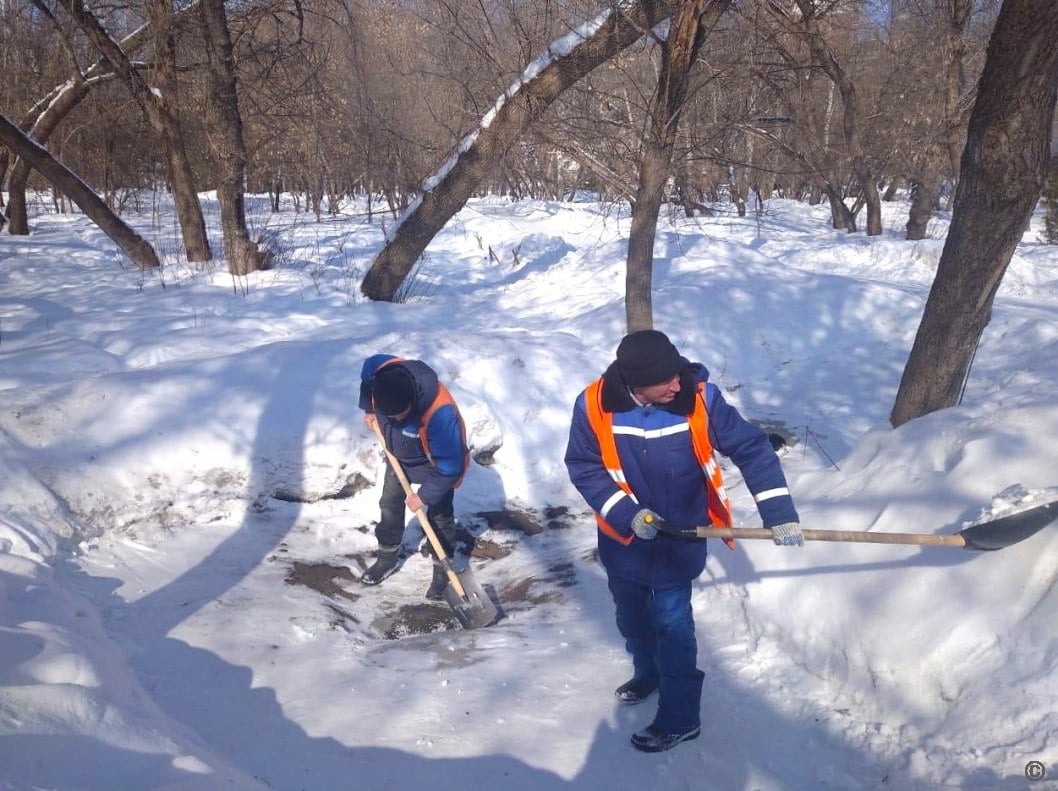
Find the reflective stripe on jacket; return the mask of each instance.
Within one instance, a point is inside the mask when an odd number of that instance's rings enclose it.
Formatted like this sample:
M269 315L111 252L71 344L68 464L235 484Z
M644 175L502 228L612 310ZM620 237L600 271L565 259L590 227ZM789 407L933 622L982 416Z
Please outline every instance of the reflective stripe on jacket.
M671 433L688 429L696 459L703 472L708 501L709 518L713 526L732 526L730 502L724 486L721 467L716 461L708 429L709 416L705 404L705 382L699 382L693 413L688 416L686 428L676 425L665 430ZM648 439L651 432L627 426L614 427L613 413L605 411L602 406L602 393L603 379L599 378L585 389L584 400L589 422L599 444L603 464L607 472L621 491L639 503L626 478L617 448L615 433L637 433ZM632 535L624 536L607 523L605 518L610 509L621 497L616 493L595 515L600 531L626 546L632 542Z
M595 513L607 512L604 519L624 540L617 540L609 533L597 528L599 559L610 575L658 589L686 584L704 571L708 541L676 539L663 534L652 540L633 539L632 522L640 508L648 508L678 527L703 525L713 520L702 463L709 455L693 445L690 423L699 399L704 397L705 413L697 434L707 437L714 451L733 462L756 506L765 528L799 519L780 462L767 436L726 402L720 389L709 381L708 370L698 362L687 362L680 374L680 391L671 404L636 404L612 363L603 375L601 402L613 424L609 433L619 453L617 468L636 498L621 489L602 461L602 443L589 418L589 389L581 390L573 404L569 437L564 459L572 484Z

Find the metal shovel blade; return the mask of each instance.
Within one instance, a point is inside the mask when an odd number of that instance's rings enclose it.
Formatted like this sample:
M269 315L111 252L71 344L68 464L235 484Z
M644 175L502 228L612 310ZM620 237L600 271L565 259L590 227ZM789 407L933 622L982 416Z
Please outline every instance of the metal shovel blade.
M471 629L487 626L497 618L498 610L492 600L475 580L467 560L463 568L458 569L454 566L431 523L423 506L414 511L417 518L440 563L445 569L449 582L444 591L444 597L464 629ZM400 462L387 447L377 419L372 425L373 431L404 491L409 498L413 492L407 476Z
M444 597L463 628L470 629L486 627L495 621L499 613L497 607L487 593L476 580L469 565L458 571L450 565L448 566L449 582L444 591ZM454 574L465 595L461 595L451 578Z
M958 533L964 540L967 549L986 551L1002 549L1028 538L1058 518L1058 500L966 528Z

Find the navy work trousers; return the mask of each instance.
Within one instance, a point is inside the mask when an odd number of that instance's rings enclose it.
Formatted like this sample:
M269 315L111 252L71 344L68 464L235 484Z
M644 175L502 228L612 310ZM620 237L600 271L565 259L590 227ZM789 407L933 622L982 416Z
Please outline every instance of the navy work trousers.
M684 732L700 725L700 709L704 673L697 668L697 646L691 602L691 584L658 590L611 574L607 582L615 604L617 625L632 659L635 679L657 685L659 693L658 710L653 725L666 732Z

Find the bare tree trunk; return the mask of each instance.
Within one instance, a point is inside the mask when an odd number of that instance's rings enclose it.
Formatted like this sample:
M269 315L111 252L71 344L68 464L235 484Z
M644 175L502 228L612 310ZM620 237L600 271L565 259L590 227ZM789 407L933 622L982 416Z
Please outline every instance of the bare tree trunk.
M881 202L874 176L869 166L859 130L861 112L855 84L839 63L826 43L818 27L814 3L810 0L796 0L802 16L802 23L806 32L806 40L813 57L841 92L843 106L843 127L846 149L850 157L852 168L862 191L867 211L866 232L868 236L882 234Z
M657 86L653 96L641 161L638 187L631 222L626 263L626 320L628 332L653 328L651 286L652 282L653 250L660 207L671 172L672 156L681 113L687 94L690 74L703 41L706 29L715 23L732 0L683 0L672 21L667 38L662 44L661 65Z
M948 21L946 45L944 140L953 179L953 189L957 184L964 137L963 132L963 123L966 116L965 105L962 95L965 87L966 28L974 7L974 0L946 0L944 6Z
M24 159L56 187L70 197L129 257L136 266L142 269L158 267L159 262L153 248L112 212L100 198L78 177L57 160L48 152L25 135L17 126L4 116L0 115L0 142Z
M19 126L37 142L43 146L66 117L87 96L90 89L103 82L114 78L115 74L106 58L102 57L83 73L75 73L63 84L55 88L28 111ZM29 233L25 191L31 169L16 158L12 167L8 187L10 194L10 233L24 235ZM146 43L150 26L144 25L123 38L119 44L123 52L132 53L139 49ZM197 1L173 13L176 18L181 18L197 5ZM0 183L7 168L7 157L4 151L0 164Z
M17 197L12 191L6 212L0 213L0 229L8 222L9 232L16 235L25 235L29 233L28 222L25 218L25 195L22 195L21 206L13 208L12 203L17 201ZM18 162L17 154L6 148L0 148L0 207L4 206L3 192L2 188L11 162ZM18 126L20 133L25 134L32 127L33 117L24 119Z
M132 94L160 138L166 154L176 211L181 228L188 261L206 261L212 258L192 171L186 153L178 121L173 111L167 88L171 69L171 38L166 28L170 19L165 14L171 13L164 3L155 2L150 11L159 12L152 20L155 35L156 77L158 90L154 90L138 72L120 46L111 38L91 11L80 0L58 0L107 60L115 72L129 88Z
M658 215L671 160L671 148L665 149L663 145L647 143L640 160L639 182L633 210L627 250L625 292L626 322L628 332L653 328L652 307L652 283L653 251Z
M239 110L231 39L223 0L200 0L202 26L207 47L211 88L206 113L210 150L218 167L217 188L224 242L227 253L229 272L235 275L244 275L267 267L268 257L261 252L250 238L246 223L244 193L246 155L241 114Z
M67 90L61 90L32 127L32 138L42 146L50 137L61 121L88 93L88 82L78 77L67 82ZM26 188L32 169L24 158L16 158L8 180L9 200L8 214L10 225L9 232L14 235L27 235L29 231L26 197Z
M971 117L949 232L935 278L889 420L895 428L919 416L957 404L978 342L990 317L994 296L1041 193L1046 172L1058 84L1058 4L1019 0L1005 0L993 30Z
M925 167L919 175L911 180L911 205L906 230L906 240L920 240L925 238L928 223L932 217L939 191L939 181L940 177L936 164L936 158L927 155Z
M832 227L836 230L844 230L851 233L856 231L856 216L845 203L840 187L834 185L831 181L827 180L823 186L823 192L827 198L831 210L832 220Z
M653 328L652 305L652 286L653 248L656 236L656 225L671 161L671 148L665 149L663 145L647 144L640 160L640 175L629 235L626 265L625 300L627 332Z
M401 285L432 238L465 203L475 187L495 166L519 135L534 121L572 84L635 42L674 12L678 0L640 0L626 7L614 6L605 22L591 35L566 54L557 58L503 99L487 126L479 127L474 137L464 140L466 146L432 189L423 193L417 205L407 213L366 274L360 290L370 299L392 301Z
M213 258L197 192L197 187L192 168L186 152L182 132L174 107L176 84L174 69L175 59L175 44L173 32L173 12L170 0L151 0L148 6L154 40L153 91L137 72L132 72L134 80L130 85L134 96L146 113L148 120L161 138L167 162L175 209L181 229L188 261L207 261ZM124 75L112 58L108 56L120 76Z
M10 152L6 149L0 149L0 188L2 186L7 169L9 165L10 157ZM0 228L2 228L7 219L3 212L0 210ZM4 200L2 187L0 190L0 209L4 209Z

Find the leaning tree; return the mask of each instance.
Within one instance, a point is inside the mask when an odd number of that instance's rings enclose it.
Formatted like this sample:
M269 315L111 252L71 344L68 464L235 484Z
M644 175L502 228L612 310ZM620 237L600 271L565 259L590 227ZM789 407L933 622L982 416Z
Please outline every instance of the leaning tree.
M149 243L141 237L106 206L105 202L75 174L19 129L17 125L0 114L0 144L8 147L54 185L59 190L71 198L93 222L125 252L136 266L142 269L153 268L159 266L157 255Z
M626 4L615 4L582 30L575 44L568 38L551 48L552 57L538 71L534 69L502 97L478 128L463 140L459 148L404 215L390 238L374 260L361 285L362 292L371 300L394 301L400 287L429 243L446 222L460 210L481 180L493 170L514 142L568 88L593 70L633 44L664 20L669 18L680 4L679 0L639 0Z

